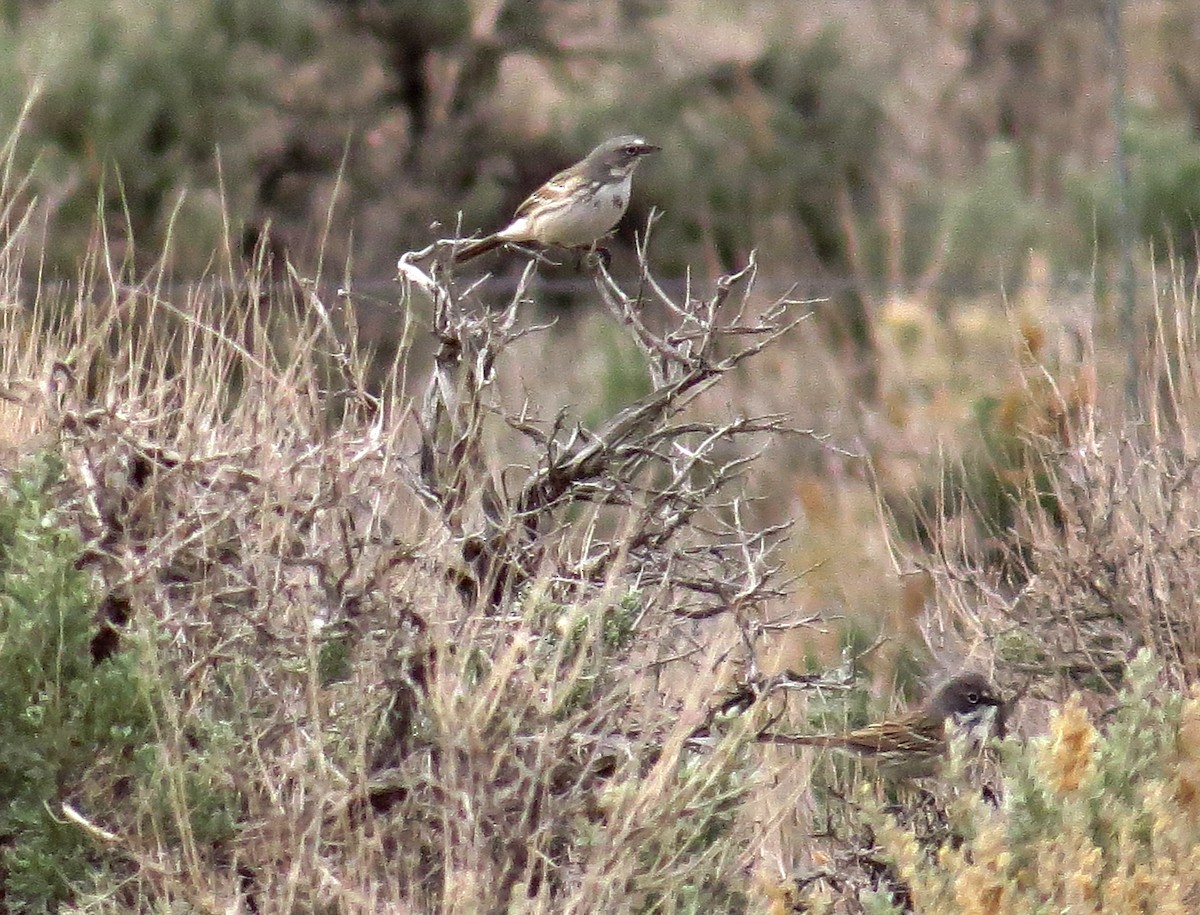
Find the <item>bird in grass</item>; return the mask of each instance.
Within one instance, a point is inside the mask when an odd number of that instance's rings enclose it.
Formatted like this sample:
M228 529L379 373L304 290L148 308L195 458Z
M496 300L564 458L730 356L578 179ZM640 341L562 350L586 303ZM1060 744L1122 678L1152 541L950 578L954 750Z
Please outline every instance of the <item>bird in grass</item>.
M761 734L759 741L784 744L832 748L851 753L876 764L882 774L894 778L919 778L937 773L947 754L949 743L948 725L952 724L959 734L965 734L972 747L982 747L989 737L1003 737L1009 707L986 677L976 673L967 673L952 678L943 685L918 709L894 718L842 733L806 735Z
M600 144L580 162L556 174L527 198L517 209L511 222L499 231L467 244L456 252L454 259L457 263L465 262L507 243L534 243L572 248L591 245L614 228L628 208L633 173L643 157L660 149L640 136L628 135L610 139Z

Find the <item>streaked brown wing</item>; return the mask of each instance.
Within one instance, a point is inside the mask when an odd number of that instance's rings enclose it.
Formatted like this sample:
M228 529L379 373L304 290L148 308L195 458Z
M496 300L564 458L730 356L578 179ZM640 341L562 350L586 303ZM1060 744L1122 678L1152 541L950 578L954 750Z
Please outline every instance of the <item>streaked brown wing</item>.
M582 181L574 166L557 173L525 199L519 207L514 211L514 219L527 215L536 206L540 206L553 201L568 193Z
M838 746L866 755L897 752L910 753L938 753L944 748L944 728L940 726L934 728L913 726L914 720L900 720L871 725L839 736L840 740L829 745Z
M910 753L938 753L944 749L944 725L920 720L920 715L909 718L883 722L842 734L790 735L774 735L770 742L823 747L837 748L867 756L897 752Z

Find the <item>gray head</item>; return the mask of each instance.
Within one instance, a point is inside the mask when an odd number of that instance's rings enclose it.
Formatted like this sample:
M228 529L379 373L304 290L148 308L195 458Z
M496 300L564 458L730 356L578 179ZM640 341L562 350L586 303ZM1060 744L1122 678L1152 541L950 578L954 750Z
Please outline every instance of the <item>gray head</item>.
M627 135L609 139L598 145L587 157L588 161L618 173L632 170L641 157L659 150L659 147L649 143L643 137L636 135Z
M932 696L926 706L929 713L943 719L953 718L960 727L970 729L991 719L991 729L998 736L1003 736L1008 708L996 689L985 676L977 673L967 673L955 677L943 684Z

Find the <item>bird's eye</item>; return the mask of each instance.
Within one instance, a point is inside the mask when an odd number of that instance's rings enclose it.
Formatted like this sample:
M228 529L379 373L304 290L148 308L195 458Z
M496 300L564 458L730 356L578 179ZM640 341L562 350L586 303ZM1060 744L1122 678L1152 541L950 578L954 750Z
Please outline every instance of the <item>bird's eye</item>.
M978 693L974 692L967 693L967 700L970 704L974 705L979 703L980 697Z

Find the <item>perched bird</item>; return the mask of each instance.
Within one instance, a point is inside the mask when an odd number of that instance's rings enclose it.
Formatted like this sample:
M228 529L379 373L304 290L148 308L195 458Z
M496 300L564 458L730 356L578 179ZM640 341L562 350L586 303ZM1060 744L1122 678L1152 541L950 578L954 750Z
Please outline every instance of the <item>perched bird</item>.
M981 747L990 736L1003 737L1009 708L993 685L979 673L969 673L954 677L939 688L921 708L898 717L839 734L796 735L764 734L759 736L759 741L784 744L834 748L855 754L878 765L881 773L894 778L915 778L936 774L947 752L948 744L947 723L953 723L960 733L965 733L973 746Z
M615 227L627 209L630 196L632 175L642 157L660 149L639 136L629 135L607 140L599 145L580 162L554 176L526 199L515 212L513 220L503 229L466 245L455 254L455 262L465 262L509 242L576 247L592 244Z

